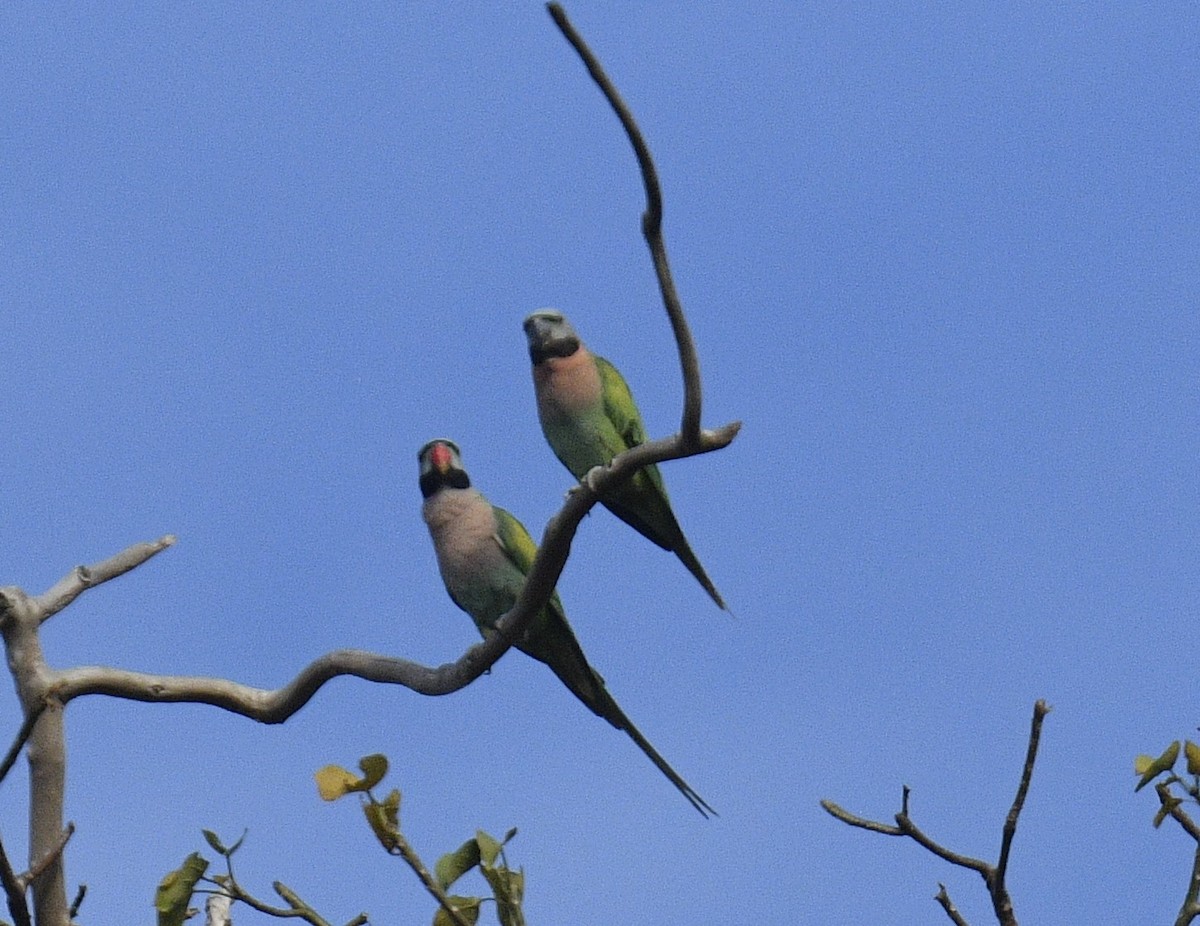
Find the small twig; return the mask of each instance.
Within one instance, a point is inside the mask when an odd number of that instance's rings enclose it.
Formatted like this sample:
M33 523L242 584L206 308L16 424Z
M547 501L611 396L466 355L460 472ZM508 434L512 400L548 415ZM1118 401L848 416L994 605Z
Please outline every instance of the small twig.
M78 914L80 908L87 892L87 887L86 883L80 883L77 893L69 909L68 918L73 921Z
M6 896L8 909L14 920L14 926L32 926L30 915L25 894L27 885L21 881L15 873L5 850L2 841L0 841L0 883L3 887Z
M547 8L556 25L577 53L620 121L634 150L642 176L648 204L642 218L642 230L651 254L664 303L677 344L684 381L684 400L681 433L686 446L696 445L700 437L702 394L698 359L687 321L671 273L662 229L663 207L660 185L652 157L632 113L596 57L558 3L549 3Z
M394 841L393 847L388 849L389 853L400 856L415 873L428 891L457 926L473 926L455 906L446 893L432 876L416 852L399 831L390 835Z
M141 565L158 553L175 543L177 539L172 535L167 535L156 541L136 544L116 555L91 566L78 566L46 592L34 600L41 611L40 620L45 621L69 605L84 591L111 580Z
M1174 797L1170 791L1170 781L1156 783L1155 788L1161 803L1168 813L1194 841L1200 844L1200 827L1192 819L1183 808L1179 799Z
M61 857L61 855L75 830L74 822L69 822L60 835L55 845L38 860L29 870L18 877L18 881L25 887L31 884L44 873L49 866Z
M993 867L981 860L955 852L936 842L924 833L911 819L905 811L896 815L897 824L902 833L910 837L928 851L954 865L978 872L987 880Z
M898 827L864 818L851 813L829 799L821 799L820 806L837 819L851 826L891 836L904 836L904 832Z
M38 719L46 706L44 701L39 701L31 709L25 718L13 742L0 765L0 783L4 780L19 756L22 749L32 733Z
M1026 757L1018 790L1004 824L999 858L996 868L996 878L1002 884L1005 879L1011 845L1014 837L1019 816L1022 810L1032 777L1043 722L1050 709L1044 700L1040 699L1035 703Z
M230 875L219 880L206 877L202 880L216 885L219 889L216 893L222 894L245 904L258 912L277 918L298 918L315 926L332 926L281 882L274 882L273 886L277 893L291 905L287 908L275 906L265 903L249 893Z
M939 882L939 890L934 899L941 905L947 915L956 926L970 926L959 912L951 900L947 892L945 885Z

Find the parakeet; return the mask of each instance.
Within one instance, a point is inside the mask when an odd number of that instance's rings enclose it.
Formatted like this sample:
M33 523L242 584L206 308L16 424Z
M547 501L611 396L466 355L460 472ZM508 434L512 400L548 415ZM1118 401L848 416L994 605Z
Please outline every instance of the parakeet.
M531 360L539 419L544 435L557 457L578 480L594 467L607 464L614 456L647 440L642 420L627 383L617 369L605 359L589 352L564 314L548 308L529 315L523 323ZM673 513L658 467L651 464L599 500L614 514L662 548L675 553L720 608L729 609L691 549Z
M457 445L448 439L432 440L419 450L419 485L424 499L422 513L432 538L441 575L452 601L472 618L482 635L487 636L497 620L514 606L536 554L536 545L525 527L510 513L489 503L484 496L472 487ZM602 677L590 667L567 619L556 591L545 608L534 617L515 647L547 665L591 711L631 737L636 744L703 816L715 811L680 777L638 730L607 691Z

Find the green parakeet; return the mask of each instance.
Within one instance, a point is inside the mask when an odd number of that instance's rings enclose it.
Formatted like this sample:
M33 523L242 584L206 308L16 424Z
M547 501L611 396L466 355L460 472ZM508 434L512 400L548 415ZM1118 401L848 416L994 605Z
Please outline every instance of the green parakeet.
M647 440L642 420L629 388L619 371L605 359L589 352L563 313L547 309L528 315L523 324L529 348L540 423L545 437L558 458L577 479L582 479L591 468L609 463L618 454ZM719 607L728 610L722 598L691 549L673 513L658 466L649 465L600 500L613 513L663 549L674 552Z
M441 575L453 603L469 614L485 638L497 620L514 606L536 554L536 545L525 527L510 513L489 503L471 484L461 460L459 448L452 441L439 439L428 442L419 452L419 484L424 499L422 513L432 538ZM628 735L703 816L713 812L711 807L681 778L632 723L606 689L603 678L591 668L567 620L560 600L556 592L541 613L534 617L515 647L550 667L566 687L594 713Z

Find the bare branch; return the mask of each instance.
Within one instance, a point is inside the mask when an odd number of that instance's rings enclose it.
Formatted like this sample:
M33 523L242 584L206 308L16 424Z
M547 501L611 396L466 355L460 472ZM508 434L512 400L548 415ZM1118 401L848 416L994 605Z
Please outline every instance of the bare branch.
M69 910L68 917L68 921L74 921L85 898L87 893L87 887L86 883L80 883L78 890Z
M1017 794L1004 824L999 864L994 866L979 859L957 853L933 841L912 820L909 814L910 788L904 786L901 812L896 814L896 827L855 816L828 800L821 800L822 807L837 819L852 826L892 836L901 835L910 837L928 851L957 866L975 871L983 877L997 918L1001 926L1018 926L1005 882L1006 869L1013 836L1031 781L1043 722L1050 709L1043 699L1035 703L1025 762ZM943 886L935 898L955 923L966 923L954 908ZM1165 806L1169 797L1159 785L1159 795ZM1196 883L1200 886L1200 867L1196 869ZM1176 806L1171 814L1183 813ZM1196 865L1200 866L1200 854Z
M820 802L823 809L839 820L851 826L891 836L901 836L906 835L900 828L858 816L847 811L834 802L823 798Z
M111 580L141 565L158 553L175 543L177 539L172 535L167 535L156 541L136 544L116 555L91 566L78 566L46 592L34 599L41 612L40 619L44 621L71 604L83 591Z
M981 860L955 852L934 841L921 830L911 819L905 811L896 815L897 824L902 833L910 837L928 851L957 866L978 872L987 880L993 869L989 864Z
M681 427L683 440L687 446L696 446L700 437L702 393L698 359L687 321L671 275L662 227L663 207L660 186L653 160L632 113L592 51L571 23L559 3L549 3L547 8L555 23L585 64L590 75L602 92L623 126L636 155L646 191L647 207L642 217L642 230L650 250L664 303L677 343L684 382L684 403Z
M948 894L944 884L939 882L939 892L935 895L935 899L943 908L947 915L956 926L968 926L967 922L959 912L951 900Z
M1040 698L1035 704L1025 762L1018 790L1004 824L1000 854L996 869L996 877L999 884L1004 884L1012 841L1014 837L1017 824L1030 784L1037 753L1043 721L1050 710L1048 704Z
M0 881L6 896L8 909L14 920L14 926L32 926L30 915L25 895L27 886L14 872L2 842L0 842Z
M1194 857L1192 870L1189 883L1189 887L1179 913L1175 922L1175 926L1189 926L1200 914L1200 845L1198 845Z
M416 874L423 885L457 926L471 926L471 924L452 902L449 897L430 873L418 855L401 833L397 831L390 834L394 842L394 850L389 848L389 854L399 855Z
M62 831L56 844L31 866L30 870L19 876L18 881L23 887L27 887L43 874L49 867L60 859L65 848L75 830L74 822L69 822L66 828Z
M37 721L46 705L44 701L40 701L32 705L15 737L13 742L0 765L0 783L4 780L13 767L22 749L32 733Z
M1200 828L1182 808L1180 799L1173 796L1170 791L1170 782L1166 781L1155 784L1156 792L1163 807L1167 812L1193 840L1200 844Z

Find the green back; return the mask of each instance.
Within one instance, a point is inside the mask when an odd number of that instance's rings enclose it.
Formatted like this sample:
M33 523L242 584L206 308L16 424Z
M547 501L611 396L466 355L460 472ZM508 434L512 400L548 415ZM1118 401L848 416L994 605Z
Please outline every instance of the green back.
M643 423L629 387L620 372L608 361L602 357L594 356L601 380L605 414L613 425L624 444L624 449L630 449L646 442L646 435ZM652 465L643 469L633 480L632 485L647 482L666 499L666 493L658 468Z

